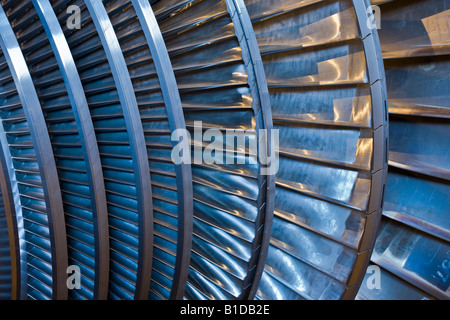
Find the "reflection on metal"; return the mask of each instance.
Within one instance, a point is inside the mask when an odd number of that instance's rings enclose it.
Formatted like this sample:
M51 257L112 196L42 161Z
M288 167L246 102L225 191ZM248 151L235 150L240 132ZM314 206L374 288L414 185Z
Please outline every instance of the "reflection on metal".
M85 2L103 47L117 92L119 103L122 109L124 123L127 131L135 181L134 189L131 193L136 197L138 217L137 221L139 230L136 234L137 238L133 242L137 242L136 246L138 255L136 269L136 277L128 280L134 281L135 285L132 291L135 299L146 299L150 278L149 270L151 270L153 241L152 237L153 231L153 209L150 172L143 128L140 118L136 97L133 91L133 87L124 57L105 8L101 1L97 0ZM113 153L117 152L116 147L109 152ZM123 287L119 291L125 291Z
M449 299L450 295L450 221L448 217L448 210L450 195L450 111L448 102L450 97L449 55L450 51L450 5L448 1L434 0L402 1L391 1L380 6L382 13L380 38L386 72L390 119L389 170L387 181L382 223L371 260L376 265L381 267L381 287L377 290L370 290L363 282L357 299Z
M55 154L60 181L63 191L63 197L69 248L69 266L84 261L80 265L83 288L77 291L70 290L71 298L82 296L89 299L107 299L107 290L109 255L109 248L106 195L100 163L96 161L100 156L92 122L87 103L76 68L58 21L51 6L48 1L34 1L36 13L31 7L28 13L29 17L34 15L35 21L31 27L41 33L34 38L39 39L40 49L38 54L47 56L47 59L34 59L33 53L27 56L30 68L41 71L34 73L34 82L41 87L38 92L41 99ZM59 90L58 104L47 92ZM52 74L54 81L49 87L42 83ZM67 92L60 85L63 80ZM60 69L60 76L56 69L58 65ZM86 248L86 244L94 248ZM52 49L55 57L50 53ZM75 166L78 170L74 171Z
M18 181L18 193L14 195L16 201L20 201L23 219L20 223L19 238L27 244L20 253L22 259L26 264L26 270L20 270L26 273L26 277L22 277L25 288L21 290L21 297L33 299L67 299L68 291L66 286L67 254L67 246L61 189L59 184L56 166L49 136L38 96L22 51L9 21L14 21L23 14L21 6L11 9L9 3L0 8L0 44L3 54L3 69L6 76L2 77L1 94L3 111L1 116L4 130ZM24 27L18 21L15 28ZM4 8L8 9L8 17L5 13Z
M0 2L0 120L1 163L0 188L3 201L0 212L0 299L354 299L441 299L449 299L450 223L445 211L450 200L449 59L450 4L441 0L373 0L381 9L381 30L369 28L369 0L5 0ZM190 158L198 159L215 147L214 155L223 154L222 163L195 162L175 164L172 152L181 142L190 145ZM67 265L77 265L81 272L81 289L67 290ZM278 172L270 172L267 159L250 146L279 155ZM71 28L69 5L80 8L80 28ZM234 135L233 140L207 138L212 131ZM248 144L229 153L229 147L243 137ZM279 136L279 146L272 144L274 136ZM374 288L374 277L382 283Z
M5 300L18 299L20 292L20 274L18 273L20 262L20 258L17 229L17 223L15 220L15 210L11 183L7 168L7 161L4 154L4 150L0 149L0 236L0 300Z
M379 217L386 165L384 163L386 132L384 80L380 63L376 58L376 35L365 26L365 7L362 1L338 1L291 4L287 12L281 9L265 14L266 0L247 5L261 52L271 100L275 128L280 129L280 170L277 176L273 227L266 266L257 295L259 299L325 299L354 298L363 275L360 266L367 263Z
M250 139L258 139L260 129L270 129L271 120L267 104L260 96L260 87L252 61L256 58L249 51L247 42L243 40L244 29L239 20L233 19L234 13L231 2L213 0L197 1L180 1L176 7L171 1L162 0L154 3L154 10L172 62L186 118L187 127L193 132L198 129L194 121L202 121L203 127L217 129L224 133L228 130L250 133ZM265 215L270 214L270 178L261 174L262 164L238 165L237 157L244 157L246 163L256 154L232 154L233 164L213 165L193 165L192 169L194 209L192 252L185 299L247 299L256 274L261 241L264 234ZM198 144L194 149L193 157L204 148Z
M6 133L2 124L0 127L0 137L1 149L0 153L1 175L0 186L2 194L2 199L4 211L4 217L7 230L3 230L3 237L8 237L8 242L4 244L10 247L3 249L9 252L6 257L8 266L4 266L12 271L9 275L3 274L6 285L12 289L4 296L15 300L24 297L26 290L26 282L21 280L21 277L27 277L26 259L22 259L26 253L26 247L25 239L19 236L19 230L23 230L23 221L22 208L18 197L19 193L19 187ZM0 49L1 62L4 66L6 64L1 48ZM3 97L2 103L5 103Z
M180 97L168 54L154 14L148 1L142 0L132 1L140 21L154 61L157 74L159 79L164 101L167 111L167 118L169 125L171 131L186 129ZM169 298L176 299L182 299L185 289L192 244L192 213L193 209L192 190L192 176L190 164L184 163L175 166L177 190L177 198L172 202L165 206L165 210L175 203L179 206L176 215L179 220L175 222L177 233L177 242L176 261L173 267L172 286L168 288L170 294ZM163 279L169 275L172 270L167 271L167 261L162 260L160 257L155 257L161 262L162 270L158 270L154 267L156 277L162 274ZM161 228L164 228L165 222L173 220L168 213L169 217L161 221ZM187 136L180 136L180 140L187 139ZM167 169L162 172L167 175ZM170 160L166 158L165 161L170 163ZM152 283L149 290L152 291ZM176 143L180 141L172 141ZM160 211L164 211L163 207Z
M273 120L271 111L269 93L266 79L264 73L264 69L255 34L251 24L250 18L246 9L245 4L242 0L227 0L227 7L235 27L236 33L243 51L243 59L247 67L247 72L249 76L249 82L253 98L260 103L255 104L257 110L255 111L263 116L257 118L260 122L259 127L268 130L268 145L266 146L268 155L278 151L272 150L276 147L271 143L272 139L271 134L273 127ZM265 211L261 225L261 239L257 251L255 253L259 255L254 271L254 278L250 285L248 295L246 298L251 299L255 297L263 272L270 242L270 236L272 225L274 205L275 179L275 174L269 174L263 178L263 185L266 190L264 207Z
M189 164L173 165L170 155L171 148L170 133L177 130L186 128L181 103L169 58L150 5L145 1L103 1L114 27L130 73L140 112L140 116L143 124L151 175L154 210L154 256L149 290L145 293L145 297L155 295L166 299L170 298L179 299L183 296L186 283L192 239L192 185L191 168Z

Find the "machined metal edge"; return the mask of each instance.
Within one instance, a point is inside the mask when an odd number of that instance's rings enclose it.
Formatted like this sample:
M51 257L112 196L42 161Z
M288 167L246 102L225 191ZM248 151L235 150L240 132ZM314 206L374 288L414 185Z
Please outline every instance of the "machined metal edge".
M152 266L153 250L153 209L150 171L143 127L140 116L136 98L128 69L115 32L106 10L101 0L86 0L85 2L101 41L107 57L117 89L123 112L127 130L130 141L136 184L139 219L139 249L138 267L135 294L135 299L140 300L147 300L150 283Z
M11 276L11 290L10 294L11 300L17 300L21 299L21 252L16 211L21 212L20 201L14 201L14 196L18 191L17 181L15 179L15 173L12 164L10 152L6 141L6 136L2 126L0 123L0 143L2 146L0 149L0 189L4 208L9 241ZM16 193L12 191L16 189Z
M375 243L376 238L381 220L384 194L387 176L388 160L388 126L387 93L385 75L380 43L377 30L376 28L370 28L368 24L369 18L368 11L371 3L367 0L352 0L361 36L365 57L372 104L372 117L373 139L371 192L366 212L367 216L367 220L360 244L358 256L347 287L341 299L351 300L355 298L364 277Z
M15 36L14 32L2 7L0 5L0 45L4 54L9 67L21 101L29 128L36 154L43 186L45 200L49 224L50 238L52 253L52 269L53 279L52 283L53 289L52 291L53 299L60 300L66 300L68 297L68 289L66 285L68 261L67 243L63 205L60 186L52 147L48 131L38 97L28 68L25 59Z
M34 6L44 27L46 33L58 63L69 97L77 126L83 152L88 178L93 210L95 237L95 275L94 300L98 299L102 300L107 299L109 278L109 236L107 202L102 167L99 150L92 120L88 104L78 72L68 44L52 6L48 0L33 0Z
M379 267L392 277L399 281L403 282L421 294L412 299L430 299L449 300L450 296L444 291L431 282L427 280L425 274L409 270L402 265L388 259L380 259L375 253L371 258L371 264ZM433 230L438 224L434 226L405 212L398 216L394 215L389 212L384 211L382 217L382 224L388 226L392 224L396 225L397 231L406 231L410 235L416 233L421 238L428 240L444 241L448 243L448 237L440 233L437 229ZM445 171L434 170L390 160L388 168L392 168L395 172L389 172L387 176L399 174L409 178L418 178L422 180L421 183L434 181L432 182L448 183L450 180L450 175L445 173ZM437 50L433 51L434 55L429 50L425 50L425 55L408 54L414 49L410 49L409 51L405 50L402 54L391 56L389 48L384 54L383 61L390 62L396 61L395 65L403 67L402 61L415 61L414 66L418 67L421 61L428 61L425 63L430 63L435 59L443 59L442 53ZM439 114L429 113L425 111L411 112L400 112L390 109L388 115L398 116L409 120L416 125L422 121L445 121L446 117ZM406 2L400 3L397 9L407 12L408 8L411 3ZM371 5L380 5L383 12L383 5L393 0L381 1L372 0ZM431 17L436 17L440 11L435 8ZM418 22L417 17L410 15L411 21ZM401 293L399 295L401 299L411 299ZM428 242L428 249L431 253L436 248L430 247ZM422 47L419 43L415 43L414 47ZM391 66L384 69L388 72ZM406 263L410 262L411 254ZM432 43L429 48L433 48L434 44ZM438 208L443 209L442 213L446 213L444 208ZM394 140L394 144L400 142ZM441 261L447 261L443 257ZM436 277L430 273L429 276ZM389 287L387 292L391 293ZM380 296L383 300L386 297ZM415 244L413 248L418 247ZM383 18L381 23L383 26ZM415 220L418 222L411 222Z
M278 150L271 150L276 147L272 143L272 137L273 121L268 88L264 69L260 52L252 24L247 9L243 0L225 0L227 7L235 28L235 32L240 44L245 65L249 78L249 83L253 98L257 101L253 107L258 128L267 130L267 135L260 139L260 143L264 143L264 145L258 147L266 149L266 155L271 155ZM254 299L263 273L270 243L274 208L275 186L275 173L271 172L269 168L264 165L265 172L259 178L265 194L263 198L266 203L260 203L261 206L265 205L263 224L263 229L259 244L258 257L253 275L253 279L243 299ZM268 165L274 165L274 162Z
M170 128L172 132L179 130L180 135L177 136L178 141L173 141L174 145L182 141L188 141L185 120L178 88L172 66L166 46L152 9L148 1L144 0L131 0L141 25L149 47L159 80L167 113ZM184 295L189 269L192 244L193 222L193 195L192 172L190 163L175 164L178 199L178 232L176 260L175 270L170 299L182 299Z

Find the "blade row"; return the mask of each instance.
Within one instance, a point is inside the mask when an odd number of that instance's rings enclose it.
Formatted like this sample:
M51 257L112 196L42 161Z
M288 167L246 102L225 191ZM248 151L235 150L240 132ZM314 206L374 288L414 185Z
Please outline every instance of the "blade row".
M448 207L450 199L450 111L449 107L450 87L450 32L448 27L450 19L450 3L446 1L399 1L380 3L381 19L380 40L386 73L390 117L389 170L387 180L382 222L366 277L358 294L357 299L450 299L450 281L448 264L450 260L450 221L448 217ZM373 289L374 272L378 272L379 288Z
M449 93L448 4L442 0L371 1L381 9L381 29L368 25L369 0L1 0L0 5L0 126L3 208L0 212L0 287L5 298L36 299L345 299L362 298L449 298L448 266L450 233L446 214L450 189L448 101ZM381 274L381 289L371 290L372 270ZM245 142L241 148L228 151L239 140ZM71 277L69 270L79 270L79 278ZM182 154L187 163L174 160ZM79 281L75 290L69 284Z

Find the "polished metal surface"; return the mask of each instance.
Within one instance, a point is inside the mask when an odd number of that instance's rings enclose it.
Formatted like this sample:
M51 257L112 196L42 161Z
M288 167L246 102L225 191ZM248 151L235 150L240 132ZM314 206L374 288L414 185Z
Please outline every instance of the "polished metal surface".
M450 1L403 1L388 2L380 5L381 15L380 41L385 65L390 117L389 170L387 181L382 223L371 260L382 272L380 288L372 291L363 283L357 297L359 299L450 299L449 267L450 247L450 221L448 217L448 207L450 203L450 155L449 151L450 125L449 119L450 111L448 102L450 97L449 59L450 39L449 27Z
M449 299L450 221L447 216L450 194L449 31L449 0L184 0L0 0L0 193L0 299L139 300L184 300L439 299ZM67 266L80 268L80 288L69 287Z
M227 0L227 7L235 27L236 35L240 42L241 47L244 53L242 58L247 66L247 72L249 75L249 82L253 97L259 101L256 112L262 114L262 118L259 127L266 129L268 133L267 140L267 155L271 155L275 154L278 158L278 145L274 145L272 138L274 126L268 88L261 56L255 34L244 2L240 0ZM266 214L263 218L260 244L258 250L259 257L254 272L255 276L251 284L247 298L254 299L258 288L265 265L269 245L273 218L275 187L275 177L276 173L273 169L278 170L278 163L274 163L271 159L271 163L263 165L268 172L263 182L266 186L267 190L265 205Z
M85 96L81 93L74 93L82 91L81 83L69 50L52 8L47 1L35 1L35 8L29 5L26 17L35 21L28 28L20 31L17 36L27 57L28 64L41 101L54 151L63 197L66 226L69 246L69 265L78 264L82 270L82 288L77 291L70 291L71 295L88 299L105 299L107 292L105 284L108 280L108 265L109 261L106 197L100 163L96 161L99 153ZM35 33L31 42L29 34L30 30ZM17 23L21 22L18 18Z
M191 168L189 164L174 165L170 156L173 145L170 141L172 132L186 128L181 102L167 52L150 5L145 1L103 1L115 30L129 70L143 125L148 155L152 185L154 212L154 252L153 267L148 295L152 297L180 299L183 295L186 283L192 238L192 181Z
M22 280L26 287L21 290L21 297L35 299L67 299L68 291L66 286L67 254L67 244L63 212L63 205L60 186L57 176L57 170L49 136L38 96L22 51L17 40L10 21L15 21L16 17L21 14L22 6L11 8L11 4L2 4L0 11L0 44L3 54L2 60L7 62L2 64L3 70L6 76L2 77L1 92L3 110L2 117L3 128L9 148L18 184L18 189L14 195L15 201L20 201L21 211L20 229L18 231L20 239L25 242L20 253L23 262L21 272L26 273ZM8 10L8 16L4 10L5 6ZM14 24L16 28L20 25Z
M244 32L241 25L237 26L231 2L211 0L199 1L181 1L175 5L172 1L163 0L152 3L174 70L186 119L186 124L191 133L201 129L197 123L202 120L203 130L215 128L223 133L232 130L239 133L247 132L249 139L257 139L260 148L259 129L271 129L270 109L261 102L258 84L252 84L256 79L253 65L249 65L251 56L243 47L248 45L238 34ZM255 154L240 152L232 154L233 164L215 164L209 167L205 164L193 164L192 170L194 209L192 251L190 266L185 295L185 299L248 299L256 273L262 234L266 234L263 227L266 215L271 214L267 201L273 197L268 190L271 183L262 173L261 163L258 159L255 164L251 164L250 157L257 159ZM206 142L194 141L193 159L207 146ZM246 164L239 165L238 158L243 158ZM224 140L219 148L225 150L226 146Z
M10 300L12 297L12 268L11 264L12 260L11 253L11 247L9 239L8 231L9 229L7 225L5 209L3 203L1 203L0 212L0 276L0 300Z
M19 299L25 296L26 289L26 282L21 280L27 278L26 251L26 243L24 237L19 235L19 230L23 230L23 214L19 196L19 186L9 146L5 130L1 124L0 129L1 153L0 151L1 177L1 184L2 200L4 208L4 213L6 221L9 248L5 249L9 251L9 268L11 268L11 274L9 275L8 286L11 286L11 290L4 294L11 299ZM2 64L7 63L2 57ZM3 54L1 48L0 53Z
M82 91L82 84L69 48L66 41L63 41L64 37L63 32L59 25L57 18L49 1L35 1L34 3L36 10L45 29L56 58L60 67L61 71L71 103L80 138L80 142L83 153L91 197L92 219L97 221L92 223L94 238L92 245L95 249L95 253L91 260L95 267L93 267L95 274L92 280L94 284L92 298L97 299L106 299L107 293L109 254L109 244L108 221L105 185L100 161L99 161L99 151L94 129L86 98ZM80 255L80 260L85 260L86 256L74 249L72 252ZM76 239L76 235L72 235L72 240ZM62 113L60 109L56 112ZM82 209L86 210L86 206ZM80 224L76 227L80 228Z
M18 273L18 264L20 264L20 256L17 230L17 222L15 222L15 212L14 203L10 180L9 179L8 170L5 170L7 164L3 150L0 149L0 224L0 300L6 300L17 299L20 291L20 276Z
M147 294L150 280L149 271L151 267L153 251L152 252L153 241L152 237L153 231L153 209L151 185L151 180L148 174L150 170L145 145L144 129L140 120L139 111L131 80L121 48L106 10L102 1L86 1L85 3L94 24L103 47L117 92L119 102L122 109L124 123L128 134L129 146L133 163L133 171L136 185L128 188L131 194L136 197L138 217L137 221L138 225L137 239L133 239L134 244L137 248L138 255L136 269L136 277L123 277L136 283L134 288L128 284L120 284L122 294L131 289L135 299L144 299ZM108 152L115 153L122 148L115 146ZM125 233L130 233L133 228L128 227L123 234L127 237ZM119 283L124 280L116 278ZM114 223L120 225L119 220ZM116 269L123 269L122 265Z
M386 165L384 161L386 134L384 79L379 61L373 57L377 40L375 31L366 29L364 3L360 1L308 1L292 2L246 1L247 6L261 53L271 100L274 123L280 134L280 169L276 177L275 204L273 226L265 269L257 295L257 299L351 299L356 293L363 275L360 265L366 265L379 217Z

